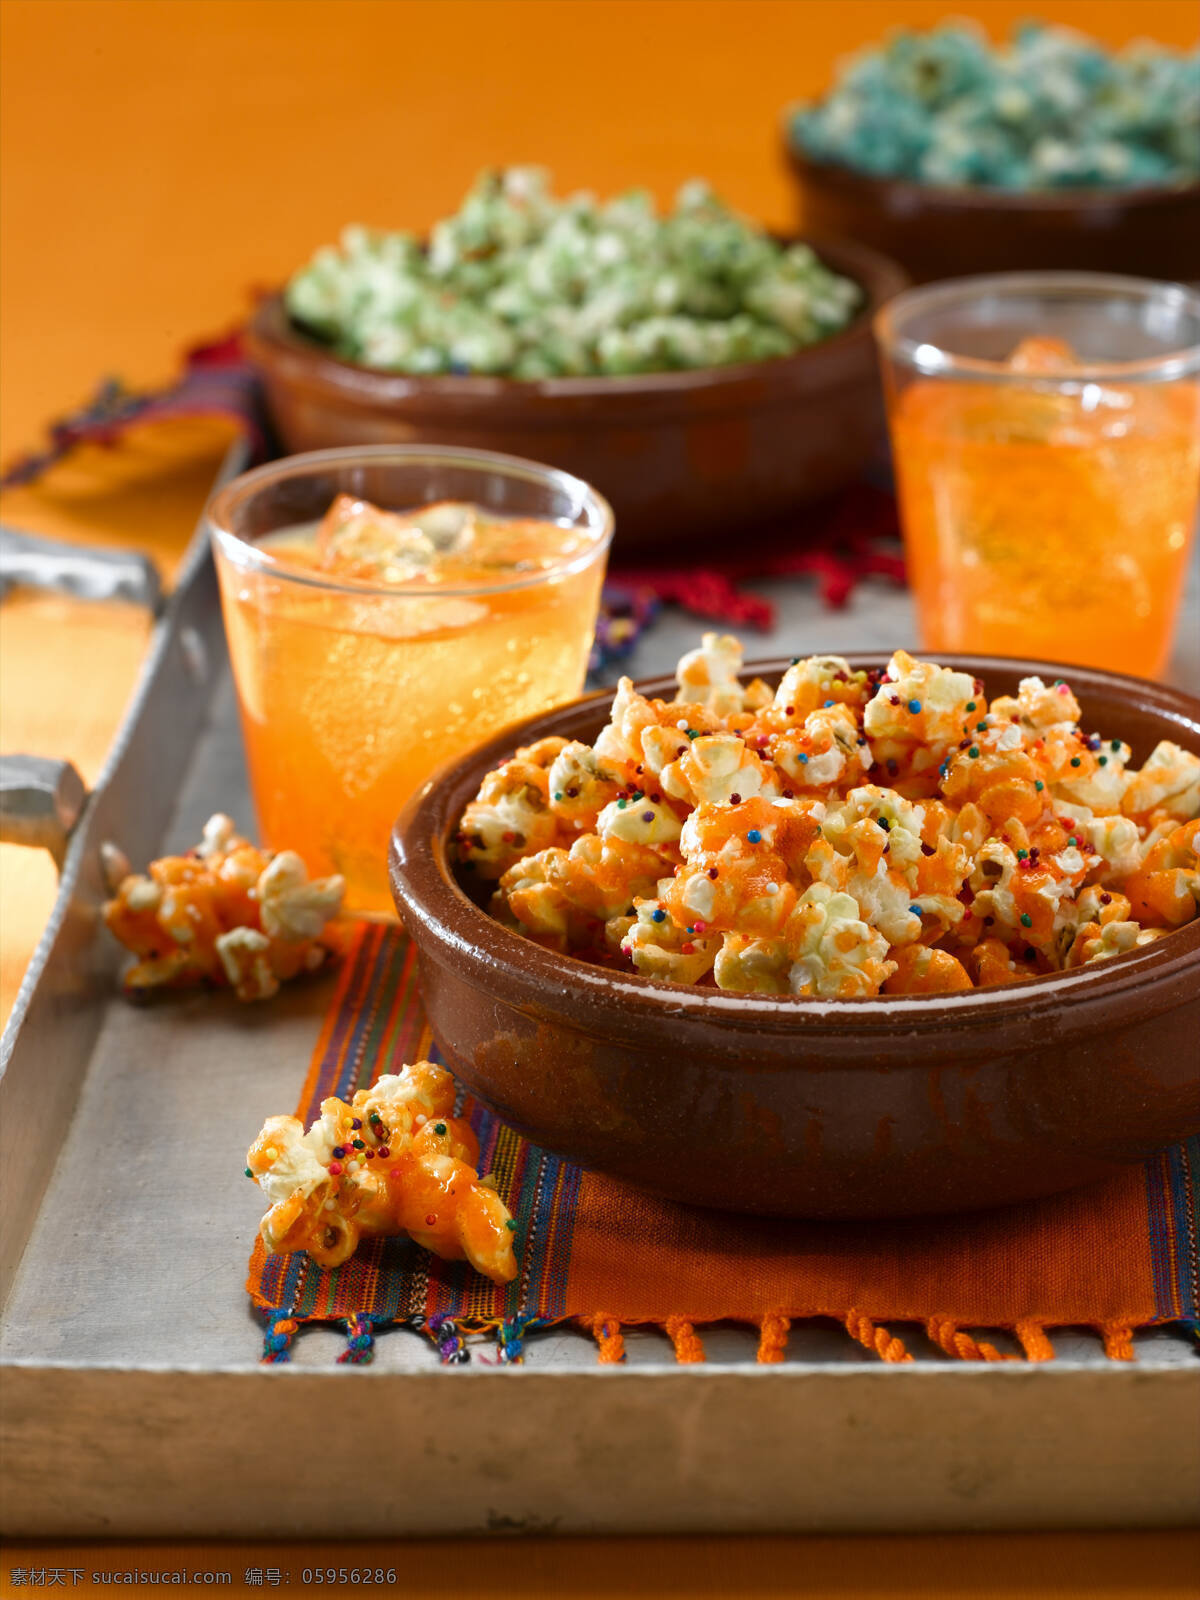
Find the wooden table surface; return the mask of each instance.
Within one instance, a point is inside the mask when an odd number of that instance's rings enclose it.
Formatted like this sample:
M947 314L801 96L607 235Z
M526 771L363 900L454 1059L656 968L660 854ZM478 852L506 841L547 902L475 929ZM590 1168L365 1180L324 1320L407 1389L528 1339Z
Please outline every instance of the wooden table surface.
M237 323L255 286L275 283L348 220L421 228L452 206L483 164L532 160L551 166L561 188L648 185L663 201L690 175L707 175L733 203L779 227L796 220L779 152L778 112L789 100L821 89L837 57L902 21L924 26L946 14L975 13L995 35L1031 11L1082 27L1112 44L1142 34L1179 46L1196 41L1193 0L943 3L913 0L338 0L3 0L0 117L4 174L0 197L0 449L5 460L38 444L46 421L78 404L107 373L140 385L167 380L184 345ZM438 1595L828 1595L1173 1595L1194 1592L1200 1544L1185 1534L859 1539L547 1541L465 1548L434 1543L393 1550L402 1578L393 1592ZM149 623L135 612L16 593L0 609L0 748L71 757L88 781L96 777L145 649ZM169 575L190 534L230 434L218 424L135 431L115 452L88 447L35 487L4 495L3 520L39 533L149 550ZM37 854L0 846L0 1016L5 1015L54 894L53 867ZM240 1593L246 1568L315 1560L314 1552L141 1548L123 1551L7 1549L0 1558L0 1593L10 1593L12 1567L231 1566Z

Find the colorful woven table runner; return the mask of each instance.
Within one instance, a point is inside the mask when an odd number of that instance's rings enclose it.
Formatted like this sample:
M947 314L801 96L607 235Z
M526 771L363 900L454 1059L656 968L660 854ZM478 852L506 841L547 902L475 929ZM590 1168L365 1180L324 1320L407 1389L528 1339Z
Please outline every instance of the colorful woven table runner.
M703 1360L702 1325L722 1321L749 1323L759 1330L759 1361L782 1361L790 1324L806 1318L831 1317L886 1361L912 1359L890 1324L918 1322L941 1350L964 1359L1011 1360L978 1331L1010 1329L1030 1361L1054 1356L1048 1330L1069 1325L1095 1329L1112 1359L1131 1359L1133 1330L1170 1321L1197 1327L1200 1281L1196 1226L1200 1139L1177 1147L1103 1185L1043 1201L965 1217L886 1223L805 1223L709 1213L648 1196L531 1146L469 1096L460 1108L480 1136L480 1170L490 1172L518 1225L519 1277L498 1288L461 1263L444 1263L405 1239L370 1240L341 1268L323 1272L304 1254L270 1257L256 1241L246 1288L267 1319L265 1361L287 1360L291 1338L305 1321L339 1321L348 1332L345 1362L370 1360L375 1330L390 1323L425 1330L449 1363L468 1359L467 1334L488 1332L502 1361L520 1360L525 1336L544 1325L574 1319L592 1331L603 1362L622 1359L622 1326L651 1323L667 1332L681 1361ZM349 1096L398 1064L436 1055L418 992L415 949L397 928L364 923L354 933L296 1112L307 1125L327 1095Z

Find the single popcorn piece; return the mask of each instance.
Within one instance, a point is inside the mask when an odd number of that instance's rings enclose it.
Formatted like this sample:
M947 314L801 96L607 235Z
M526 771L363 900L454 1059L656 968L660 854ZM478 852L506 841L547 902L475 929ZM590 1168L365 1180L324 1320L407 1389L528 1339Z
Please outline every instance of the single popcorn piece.
M162 987L186 987L206 983L233 988L242 1001L270 999L288 979L318 970L339 947L335 926L343 904L344 882L339 874L311 881L302 859L294 852L264 853L236 834L231 818L218 812L206 823L200 844L186 855L161 858L151 864L146 875L126 873L103 909L108 929L140 959L124 975L124 989L134 996Z
M456 840L459 858L485 879L500 878L518 859L559 842L559 819L550 802L551 775L568 742L555 736L517 750L514 756L486 775L475 799L465 808Z
M275 1255L305 1250L319 1266L331 1270L348 1260L363 1238L404 1234L446 1260L467 1259L476 1270L499 1285L511 1281L518 1272L513 1249L514 1223L494 1187L477 1177L478 1143L468 1123L452 1116L456 1091L449 1073L427 1061L418 1061L356 1093L349 1102L332 1096L322 1102L321 1115L306 1132L296 1117L271 1116L248 1152L246 1174L256 1181L271 1205L259 1228L265 1247Z
M1102 742L1097 735L1085 736L1081 729L1063 724L1049 729L1030 744L1030 754L1037 764L1053 801L1072 806L1082 806L1093 812L1108 813L1120 811L1129 779L1122 757L1125 749L1116 741Z
M657 848L611 835L588 834L578 837L568 852L556 846L519 861L501 878L499 890L513 916L537 941L565 953L594 952L603 946L603 926L615 917L630 913L636 899L652 894L667 862Z
M295 851L283 851L276 854L260 875L255 892L259 902L262 925L266 935L278 940L294 941L318 939L329 921L340 912L344 886L340 877L309 881L306 866Z
M843 856L824 838L813 845L806 863L817 881L853 899L860 915L881 931L892 946L903 945L919 938L922 932L921 908L912 900L912 891L901 873L888 868L883 852L888 838L876 824L868 821L854 825L848 838L853 854Z
M1081 713L1078 702L1065 681L1048 687L1040 677L1032 676L1019 681L1017 697L999 697L992 702L991 709L996 716L1019 724L1022 729L1036 737L1055 727L1063 726L1070 728L1077 727Z
M980 721L988 708L980 687L970 675L915 660L902 650L892 655L887 674L863 712L863 728L870 742L875 761L885 764L894 786L905 792L915 782L919 792L934 792L939 765L958 747L965 725L973 715Z
M882 984L882 992L890 994L927 994L960 992L974 987L970 977L960 961L950 952L915 942L892 951L891 958L895 969Z
M559 847L551 847L519 861L504 872L492 906L493 915L506 916L535 942L564 953L573 947L587 942L589 928L573 930L573 909L562 887L567 854Z
M679 665L679 701L652 700L623 678L595 744L561 744L549 765L554 842L507 864L491 907L505 926L557 951L676 983L708 983L734 991L837 999L874 994L942 995L1076 969L1137 948L1200 915L1200 756L1164 740L1137 770L1127 743L1083 729L1079 704L1068 683L1029 677L989 704L982 681L898 650L885 671L854 672L842 657L796 657L773 694L759 683L741 687L741 647L731 637L709 634ZM254 982L256 951L238 952Z
M1116 891L1110 891L1097 884L1084 886L1067 910L1058 938L1062 969L1076 968L1091 959L1091 952L1098 944L1102 930L1111 924L1128 922L1131 916L1131 904L1126 896Z
M583 836L573 845L564 862L562 879L565 891L574 904L604 921L631 908L635 899L651 894L669 861L661 850L652 845L625 839L611 833L606 836L599 834Z
M575 831L594 831L600 813L623 789L619 771L602 760L593 748L576 740L564 745L555 758L548 772L549 805L555 816L562 824Z
M1200 757L1169 741L1162 741L1155 747L1139 772L1132 773L1120 806L1124 813L1137 819L1161 820L1165 816L1185 823L1200 814Z
M1065 849L1056 854L1021 853L996 838L985 844L969 884L974 893L973 913L985 919L990 917L997 930L1042 951L1051 951L1062 927L1070 920L1075 894L1089 871L1088 858L1073 836Z
M1113 748L1115 740L1102 743L1099 754L1084 740L1082 748L1076 747L1068 753L1066 769L1061 768L1055 773L1047 772L1057 809L1062 812L1075 805L1101 817L1111 817L1120 812L1129 780L1125 764L1129 751L1124 745ZM1078 768L1071 765L1073 757L1078 757L1080 762Z
M733 806L699 805L685 822L679 843L684 860L664 898L679 924L766 934L778 932L795 903L797 891L791 879L798 874L820 826L825 807L818 803L758 797Z
M788 983L792 993L844 998L877 993L896 965L888 957L888 942L884 936L861 919L856 902L851 897L834 893L824 884L814 883L803 893L783 935L793 960Z
M802 895L777 938L753 939L740 934L727 934L715 964L716 983L723 989L844 999L875 994L895 969L895 963L887 959L888 941L860 919L857 905L849 895L836 893L825 884L815 883Z
M1143 927L1132 921L1112 921L1105 924L1094 923L1086 924L1080 929L1070 948L1064 964L1067 970L1144 947L1162 937L1165 930L1154 927Z
M744 693L740 680L742 649L740 642L733 636L707 633L702 636L701 647L685 655L678 664L676 676L679 689L676 698L679 703L700 704L718 717L744 710Z
M1038 761L1021 747L1019 732L1009 724L1018 741L1015 746L1003 744L1008 734L999 727L980 727L977 722L966 736L965 744L943 761L941 789L943 798L955 808L973 804L992 826L1000 826L1013 817L1030 826L1048 811L1051 798Z
M992 987L1036 976L1040 970L1037 964L1037 953L1027 946L1023 952L1011 948L998 938L988 938L981 941L966 951L963 960L966 968L979 988Z
M1200 907L1200 821L1181 825L1159 840L1149 851L1139 869L1126 879L1124 887L1134 916L1141 922L1153 927L1179 927L1193 919Z
M637 792L632 797L615 799L606 806L597 819L596 832L602 840L649 847L661 851L669 857L681 836L682 824L674 810L660 798L652 800Z
M965 911L958 897L971 866L968 851L949 837L937 835L936 847L925 844L925 808L875 785L854 789L841 805L830 805L819 839L815 841L804 863L815 879L854 897L864 918L885 934L893 947L921 938L925 918L943 931L961 920Z
M717 986L725 991L753 994L787 995L791 992L788 983L790 961L785 943L781 937L761 937L739 933L725 933L715 961L714 972Z
M751 735L776 733L802 725L812 712L832 705L845 704L859 714L869 695L868 674L851 670L847 661L837 656L815 656L795 659L784 674L771 702L758 715L750 731Z
M735 733L717 733L686 740L675 760L662 767L659 776L664 793L693 807L700 804L725 803L735 804L761 794L770 797L778 795L781 787L778 774L748 747Z
M215 944L225 978L242 1000L258 1000L270 998L278 991L279 982L269 959L270 939L261 931L248 927L239 927L217 937Z
M851 708L843 702L810 711L800 728L791 728L767 737L765 751L795 790L825 790L837 785L846 786L861 781L873 764L872 752Z
M618 946L631 960L635 970L645 976L678 983L695 984L709 973L721 944L721 936L716 933L699 932L694 924L681 927L676 924L661 901L657 898L635 901L635 917L620 919Z
M214 813L204 825L200 842L194 852L203 859L209 859L215 856L223 856L245 842L237 838L235 825L230 817L223 813Z
M683 740L694 734L723 732L720 719L703 705L672 703L647 699L638 692L629 678L623 677L619 682L608 723L595 740L594 752L597 759L620 769L629 783L642 775L637 768L644 767L648 776L657 775L665 763L676 756Z
M1087 807L1076 807L1060 801L1055 805L1060 820L1069 821L1073 833L1085 841L1091 852L1100 857L1105 869L1105 876L1117 881L1138 869L1142 863L1146 850L1137 826L1130 818L1120 815L1092 815Z

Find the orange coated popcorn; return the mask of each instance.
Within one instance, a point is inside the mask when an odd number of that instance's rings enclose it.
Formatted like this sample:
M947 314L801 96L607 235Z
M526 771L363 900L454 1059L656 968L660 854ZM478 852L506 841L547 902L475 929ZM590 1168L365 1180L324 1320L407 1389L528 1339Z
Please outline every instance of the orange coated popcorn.
M330 925L340 912L345 883L339 875L311 881L300 857L293 851L262 852L235 833L232 821L220 812L207 821L200 844L182 856L166 856L151 863L146 875L131 873L119 853L109 849L106 856L115 893L102 914L111 933L140 959L124 974L124 988L133 995L161 987L187 987L205 983L233 988L241 1000L270 999L284 981L321 967L336 947Z
M987 701L985 684L966 674L896 652L885 671L855 672L837 656L795 660L773 694L760 681L742 687L738 641L712 633L680 662L676 701L648 700L623 678L608 723L590 747L576 740L558 750L544 786L528 778L528 750L490 774L462 819L461 856L498 880L492 912L514 929L565 954L631 966L647 977L745 992L845 998L863 995L952 993L1069 970L1139 948L1196 917L1200 903L1200 755L1164 740L1134 770L1128 744L1086 730L1069 684L1023 679L1016 694ZM529 803L548 839L524 821L499 865L479 820L516 774L538 793Z
M422 1060L378 1079L371 1088L358 1091L348 1103L334 1096L322 1101L321 1115L306 1132L295 1116L271 1116L248 1152L246 1170L272 1203L259 1228L264 1244L272 1254L305 1250L321 1267L334 1268L349 1259L362 1237L405 1234L444 1259L467 1259L475 1269L498 1284L510 1281L517 1273L512 1241L516 1226L491 1182L477 1177L478 1143L468 1122L452 1117L456 1089L448 1071Z

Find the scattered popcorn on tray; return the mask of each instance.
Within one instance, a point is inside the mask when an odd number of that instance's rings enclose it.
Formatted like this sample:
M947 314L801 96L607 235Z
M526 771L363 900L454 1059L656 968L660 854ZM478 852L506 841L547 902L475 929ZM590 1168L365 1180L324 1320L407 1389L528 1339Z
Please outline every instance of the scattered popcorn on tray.
M332 1269L349 1259L362 1237L403 1234L445 1259L467 1259L478 1272L502 1285L517 1275L512 1241L516 1226L492 1184L477 1176L478 1143L468 1122L452 1117L456 1090L449 1072L424 1060L378 1079L371 1088L358 1091L350 1102L334 1097L322 1101L321 1115L306 1132L295 1116L271 1116L247 1154L246 1176L254 1179L271 1203L259 1230L267 1250L278 1255L304 1250L322 1267Z
M161 987L186 987L205 983L231 988L245 1001L271 998L285 980L319 969L337 949L331 925L340 913L345 884L339 875L311 881L301 858L294 851L265 852L238 836L230 818L218 812L206 822L200 844L182 856L168 856L152 862L146 875L133 874L123 854L111 846L102 853L113 896L104 907L104 920L115 937L139 958L123 977L125 991L136 996Z
M462 818L459 859L498 884L490 908L505 925L561 953L679 983L708 983L739 992L839 998L886 993L948 993L1068 970L1142 947L1198 915L1200 898L1200 757L1164 740L1135 771L1127 743L1085 729L1070 685L1031 677L989 704L983 682L898 650L885 671L855 672L837 656L795 660L776 690L741 683L741 645L729 636L708 635L680 661L676 700L649 699L623 678L596 743L541 741L489 774Z

